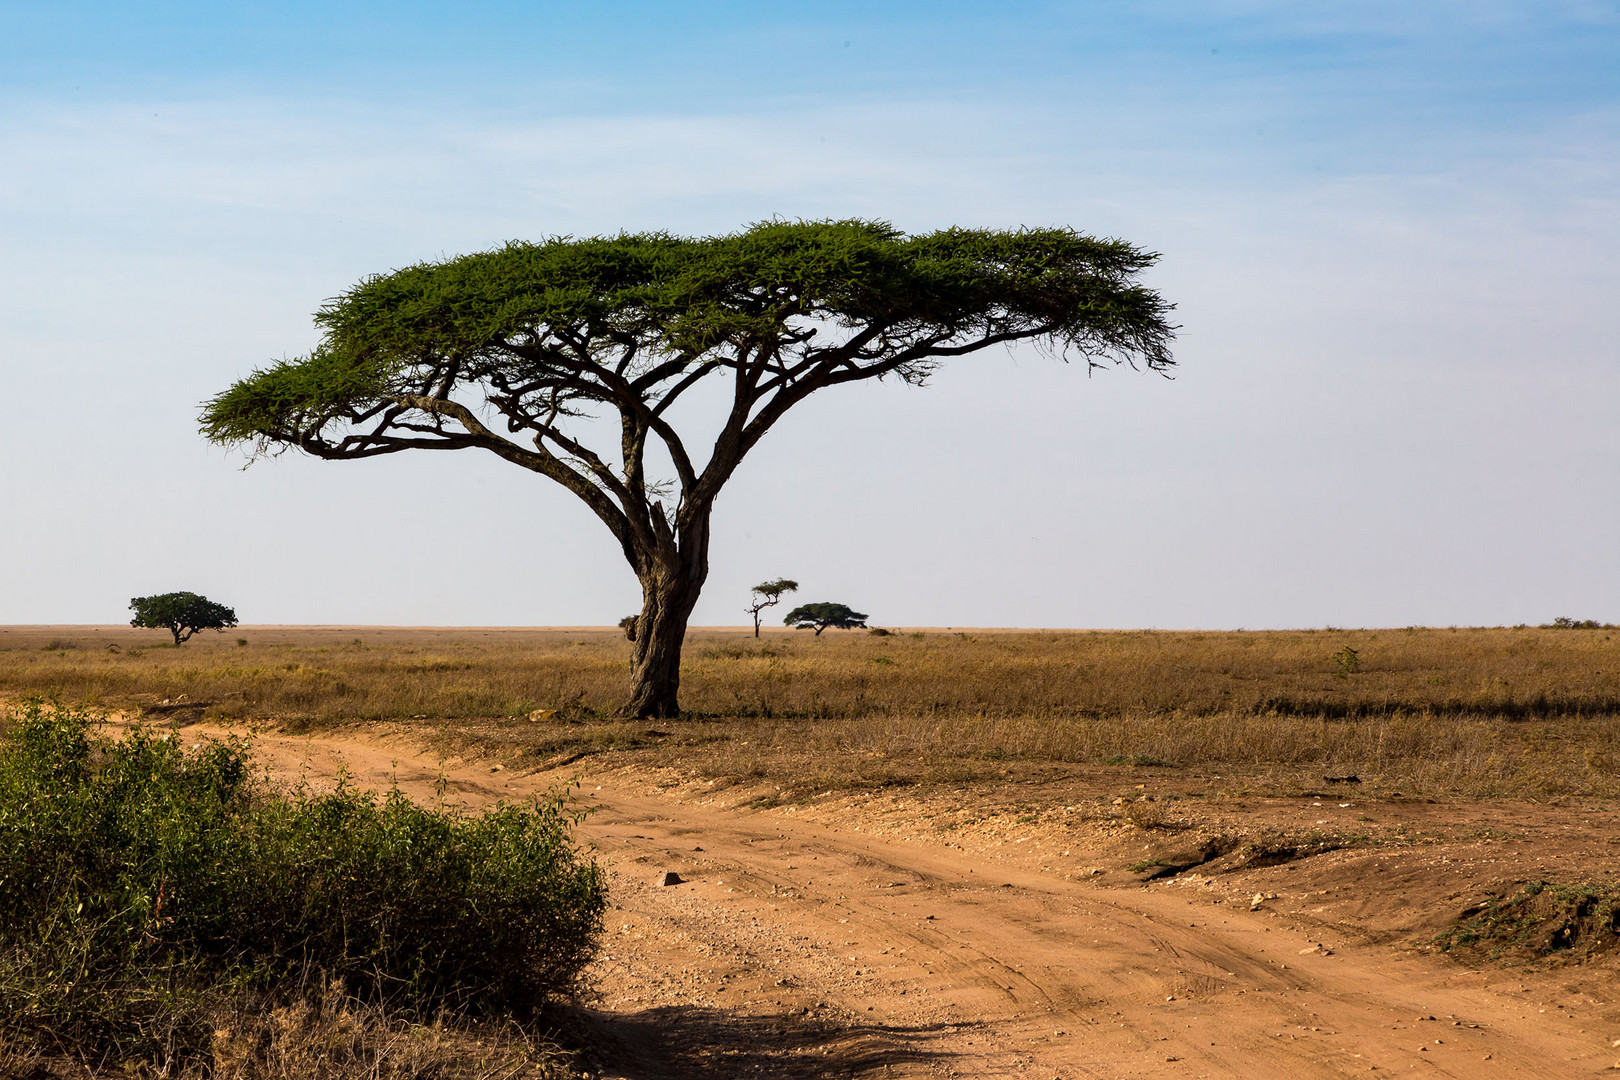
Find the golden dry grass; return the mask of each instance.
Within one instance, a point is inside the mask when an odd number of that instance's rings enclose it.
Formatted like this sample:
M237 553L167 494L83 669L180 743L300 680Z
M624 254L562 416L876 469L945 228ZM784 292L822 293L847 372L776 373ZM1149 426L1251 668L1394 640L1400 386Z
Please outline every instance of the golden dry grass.
M501 752L541 757L612 750L714 775L772 780L788 792L917 778L951 782L995 776L1017 766L1169 765L1287 786L1324 773L1357 773L1387 789L1479 795L1620 794L1620 632L1603 629L1438 629L1242 632L932 632L890 634L770 632L760 641L736 632L696 631L688 638L681 696L694 717L658 728L610 719L627 692L628 643L611 630L249 628L172 648L157 634L120 628L13 628L0 630L0 695L54 695L65 702L205 719L321 725L361 721L426 722ZM538 723L522 719L537 708L557 711Z
M94 1064L63 1048L10 1045L0 1038L0 1076L52 1080L425 1080L573 1080L580 1075L571 1053L549 1037L539 1037L509 1021L442 1017L423 1024L393 1016L379 1006L358 1001L334 987L320 989L288 1004L257 1000L251 993L225 994L213 1018L216 1025L209 1054L181 1060L133 1061L117 1066Z

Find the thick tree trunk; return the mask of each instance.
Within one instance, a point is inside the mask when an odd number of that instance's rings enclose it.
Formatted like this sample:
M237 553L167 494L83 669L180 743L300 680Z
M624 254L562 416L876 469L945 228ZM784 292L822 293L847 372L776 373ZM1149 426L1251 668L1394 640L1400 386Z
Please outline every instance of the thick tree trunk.
M644 604L636 623L636 635L632 653L632 695L620 712L626 716L667 719L679 716L678 698L681 654L688 620L698 598L706 573L705 565L695 571L662 573L643 583Z

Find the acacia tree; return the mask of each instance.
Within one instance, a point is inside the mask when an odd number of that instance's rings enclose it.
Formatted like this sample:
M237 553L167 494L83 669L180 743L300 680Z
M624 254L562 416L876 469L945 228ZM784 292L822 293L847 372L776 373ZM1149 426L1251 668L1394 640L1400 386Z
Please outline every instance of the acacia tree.
M850 629L866 627L867 614L857 612L842 603L819 602L799 606L788 613L784 618L784 624L799 629L813 629L816 637L826 628Z
M909 237L885 222L769 222L732 235L690 239L661 233L523 243L367 278L316 312L323 339L310 355L257 370L204 405L203 433L221 444L248 444L257 455L292 447L328 459L359 459L408 450L481 449L563 485L605 523L640 581L643 597L632 654L633 689L623 712L664 718L678 713L679 662L685 627L707 576L711 515L717 496L744 458L786 412L813 394L840 384L890 376L918 385L943 361L997 345L1030 339L1094 365L1125 361L1159 371L1171 366L1169 305L1136 279L1158 257L1119 240L1099 239L1064 228L1000 231L953 229ZM705 380L729 382L729 396L705 456L695 456L671 422L671 408ZM617 445L589 446L589 419L617 414Z
M784 594L798 589L798 582L788 579L781 578L756 585L751 590L753 598L746 610L753 618L755 639L760 637L761 625L760 614L765 608L777 605Z

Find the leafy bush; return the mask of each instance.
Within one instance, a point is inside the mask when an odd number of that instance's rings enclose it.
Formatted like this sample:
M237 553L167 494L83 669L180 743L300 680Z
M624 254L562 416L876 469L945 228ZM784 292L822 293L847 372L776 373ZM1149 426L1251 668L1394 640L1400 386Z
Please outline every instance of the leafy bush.
M605 895L602 871L577 853L568 836L573 818L558 795L473 816L415 805L396 788L379 797L342 782L334 792L279 791L254 773L247 743L238 740L204 741L185 750L175 736L137 725L118 740L98 732L84 713L31 703L0 741L0 1008L0 1041L52 1042L75 1053L184 1057L207 1048L213 1016L251 994L271 1004L339 983L352 995L421 1017L445 1010L524 1015L553 996L571 992L600 932Z

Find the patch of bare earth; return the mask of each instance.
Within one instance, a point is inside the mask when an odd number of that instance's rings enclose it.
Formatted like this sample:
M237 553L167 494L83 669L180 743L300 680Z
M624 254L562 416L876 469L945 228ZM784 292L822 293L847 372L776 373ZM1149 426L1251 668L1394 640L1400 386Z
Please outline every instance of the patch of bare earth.
M1526 963L1476 950L1469 967L1432 943L1465 912L1538 881L1612 883L1620 866L1616 812L1596 805L1363 800L1349 783L1290 799L1177 794L1165 777L1100 778L831 795L775 806L772 791L713 785L673 771L576 763L560 771L510 769L495 761L441 760L400 736L352 733L309 738L261 733L257 750L278 774L324 782L342 768L363 785L396 781L414 797L458 799L471 807L526 795L577 774L590 815L579 830L612 873L614 906L592 979L600 995L575 1018L593 1073L637 1079L708 1076L1332 1077L1420 1069L1425 1076L1569 1077L1592 1074L1620 1063L1620 1006L1615 1002L1615 954L1591 944Z

